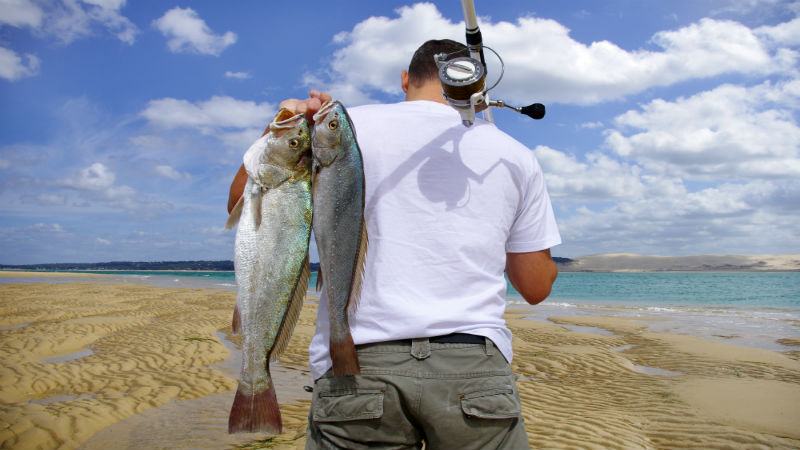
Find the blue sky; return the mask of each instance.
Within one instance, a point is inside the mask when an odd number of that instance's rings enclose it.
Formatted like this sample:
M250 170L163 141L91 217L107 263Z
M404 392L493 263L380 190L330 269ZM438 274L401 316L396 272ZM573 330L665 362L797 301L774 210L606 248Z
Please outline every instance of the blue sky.
M399 75L417 46L430 37L464 40L460 1L421 3L393 1L299 2L238 1L0 0L0 264L145 260L232 259L234 232L224 230L227 188L249 144L258 137L282 98L305 97L310 88L327 89L347 105L400 101ZM511 104L546 103L548 115L536 122L507 110L495 111L496 125L529 146L542 164L564 241L552 254L566 257L620 252L658 255L800 253L800 75L800 3L774 0L608 1L475 1L485 44L497 50L506 62L505 77L492 95ZM497 73L497 63L489 59L489 73Z

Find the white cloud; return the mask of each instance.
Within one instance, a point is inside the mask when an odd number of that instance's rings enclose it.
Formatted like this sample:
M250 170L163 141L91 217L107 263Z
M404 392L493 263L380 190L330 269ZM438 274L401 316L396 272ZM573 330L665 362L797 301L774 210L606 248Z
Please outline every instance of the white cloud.
M560 254L582 255L587 253L620 252L654 253L654 249L662 254L684 254L719 253L721 248L728 253L754 253L753 249L765 253L786 253L785 243L796 242L800 239L800 230L795 226L797 214L800 210L800 183L758 180L745 183L725 183L691 191L680 178L655 175L640 175L641 195L618 198L608 197L606 203L600 200L579 202L582 206L571 208L568 197L574 191L574 187L550 182L554 175L545 170L548 187L556 205L566 213L559 215L559 227L565 242L558 250ZM592 163L587 163L582 169L571 174L575 179L590 178L597 170ZM619 181L608 180L612 185Z
M157 165L154 170L157 175L174 180L190 179L191 178L190 174L186 173L182 173L178 171L172 167L168 165Z
M40 7L29 0L0 0L0 25L5 24L17 27L28 26L34 28L38 28L42 23L44 14Z
M553 198L558 198L558 202L608 201L614 199L630 199L641 198L645 192L645 187L640 178L640 169L635 166L619 162L604 154L597 152L587 154L585 163L578 162L575 157L545 146L537 146L534 150L537 159L541 164L546 175L548 189Z
M505 76L494 97L516 102L526 102L533 98L546 102L589 104L620 98L656 86L665 86L689 79L706 78L727 73L760 74L793 72L798 55L791 49L777 48L771 53L754 31L737 22L704 18L686 27L656 33L650 42L658 49L625 50L610 41L600 41L587 44L573 40L568 29L554 20L523 16L514 23L482 20L480 24L485 43L499 52L506 64ZM333 42L343 47L335 51L329 72L324 74L306 74L306 83L327 89L350 104L367 103L374 92L399 96L399 74L407 65L415 49L427 39L446 38L463 41L463 25L444 18L433 3L420 3L397 9L397 18L371 17L359 23L350 31L337 34ZM490 73L498 68L489 55ZM785 28L793 29L790 22Z
M61 181L61 185L79 190L94 191L106 190L112 186L116 179L116 174L109 169L108 167L101 163L97 162L88 167L80 170L75 176Z
M79 38L91 35L93 24L99 24L107 29L122 41L132 45L135 41L135 37L139 30L132 22L121 14L120 10L125 4L125 0L64 0L60 2L43 2L38 4L28 0L0 0L0 25L5 24L18 27L28 26L35 30L36 34L43 36L54 36L66 44L70 43Z
M225 76L226 78L243 79L248 79L252 77L252 75L248 72L236 72L226 71Z
M0 77L12 81L38 74L39 64L39 60L35 55L29 54L25 54L25 61L12 50L0 47Z
M61 233L65 232L64 228L60 224L54 223L38 223L31 225L24 228L25 230L46 233Z
M98 24L105 28L123 42L130 44L135 43L135 37L139 30L132 22L121 14L120 9L124 6L125 1L84 0L80 3L76 0L65 0L62 2L49 4L50 7L44 10L45 18L38 30L41 35L51 35L56 37L64 43L68 44L80 38L92 35L94 25Z
M800 45L800 16L791 21L779 24L775 26L766 26L760 27L754 30L756 34L767 38L768 42L774 45L779 45L796 46Z
M161 127L170 128L188 127L193 128L223 128L228 127L237 128L260 127L266 125L275 111L275 106L269 103L256 103L252 101L239 100L226 96L215 96L208 100L195 103L180 99L166 98L149 101L147 108L140 114L152 123Z
M230 31L221 35L215 34L211 30L195 11L190 8L183 9L179 7L174 7L152 23L161 31L164 36L169 38L167 43L170 50L175 53L185 52L218 56L228 47L236 42L237 38L236 34Z
M615 118L614 122L620 129L608 131L606 144L619 155L636 160L653 172L680 174L688 179L735 179L784 176L791 177L800 176L800 130L792 114L800 101L800 79L791 82L772 84L768 82L752 87L726 85L686 98L680 98L673 102L657 99L643 106L641 111L631 110ZM639 131L626 133L627 129Z
M100 23L111 31L118 39L132 45L135 41L135 37L139 30L130 20L120 14L120 10L125 4L127 0L83 0L84 3L92 5L87 12L90 18Z

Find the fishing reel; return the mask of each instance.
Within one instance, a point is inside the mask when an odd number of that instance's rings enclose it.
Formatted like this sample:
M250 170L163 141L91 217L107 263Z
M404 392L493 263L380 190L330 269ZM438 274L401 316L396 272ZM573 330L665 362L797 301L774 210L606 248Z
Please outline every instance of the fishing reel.
M496 82L486 89L486 65L481 61L470 56L465 56L450 58L457 52L448 54L442 53L434 56L438 69L438 75L442 85L442 92L446 102L460 113L463 124L468 127L474 123L476 113L491 107L505 107L537 120L545 116L546 110L544 105L537 103L522 107L515 107L507 104L502 100L489 100L488 92L496 87L502 78L504 71L504 63L498 53L489 47L481 46L496 55L501 65L501 72Z

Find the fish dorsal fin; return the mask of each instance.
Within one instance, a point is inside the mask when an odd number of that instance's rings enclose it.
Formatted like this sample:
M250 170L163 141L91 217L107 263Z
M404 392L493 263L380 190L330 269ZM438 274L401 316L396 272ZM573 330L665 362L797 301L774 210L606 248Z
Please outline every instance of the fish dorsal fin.
M364 274L366 255L368 247L368 236L366 224L362 218L358 248L350 292L346 309L349 313L353 313L356 309L360 299L361 294L361 290Z
M285 316L274 345L269 357L271 361L276 361L278 358L286 349L300 314L303 304L308 285L308 281L310 274L309 260L307 255L298 279Z
M242 195L237 202L233 208L226 223L225 228L227 230L234 228L238 223L240 219L242 213L244 202L244 195Z

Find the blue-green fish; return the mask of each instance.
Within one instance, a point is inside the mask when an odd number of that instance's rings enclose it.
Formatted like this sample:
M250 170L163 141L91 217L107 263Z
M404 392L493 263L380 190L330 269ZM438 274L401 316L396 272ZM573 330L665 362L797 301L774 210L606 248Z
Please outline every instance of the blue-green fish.
M294 115L287 110L281 110L270 124L269 132L251 146L244 156L244 164L248 179L242 196L232 211L226 228L231 228L238 222L234 253L235 274L238 286L237 303L239 330L242 335L242 366L239 383L229 417L229 433L252 432L281 433L282 423L274 387L269 371L269 361L274 361L285 350L302 306L309 275L308 249L312 223L310 133L309 124L302 115Z
M354 128L344 107L336 100L324 104L314 117L314 128L312 136L313 174L312 188L313 206L313 228L320 257L320 275L327 300L330 328L330 352L334 376L360 374L360 368L348 321L348 314L357 304L360 294L367 244L367 231L364 218L365 183L362 156L356 140Z

